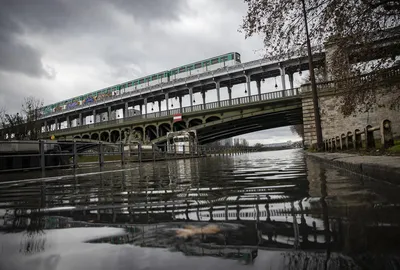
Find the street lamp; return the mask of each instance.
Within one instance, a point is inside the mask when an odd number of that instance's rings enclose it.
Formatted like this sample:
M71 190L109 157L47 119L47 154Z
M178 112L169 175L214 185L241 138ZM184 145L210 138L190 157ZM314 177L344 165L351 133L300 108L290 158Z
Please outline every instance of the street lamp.
M317 140L317 147L319 151L322 147L322 133L320 116L319 112L318 97L316 84L314 71L313 58L311 48L309 33L308 31L307 14L305 6L305 1L301 0L302 3L304 19L306 36L307 42L308 57L309 63L309 71L310 75L312 92L313 102L314 111L315 125Z

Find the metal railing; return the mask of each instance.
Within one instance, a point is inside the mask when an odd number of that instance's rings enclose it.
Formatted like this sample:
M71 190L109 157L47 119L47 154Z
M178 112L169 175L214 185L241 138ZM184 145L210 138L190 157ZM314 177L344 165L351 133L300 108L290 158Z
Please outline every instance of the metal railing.
M102 122L74 127L60 129L44 132L41 134L47 134L56 131L61 130L64 132L89 129L105 125L121 124L127 121L131 122L132 121L145 119L156 118L166 116L172 116L176 114L185 113L196 112L205 110L214 109L225 107L234 106L256 102L278 99L288 97L298 96L300 93L300 88L296 88L292 89L272 92L237 98L229 100L225 100L196 105L173 109L139 115L136 115L124 118L105 121Z
M348 131L347 133L343 133L337 136L324 140L324 150L327 151L347 150L353 149L357 150L362 148L364 144L366 149L372 149L376 148L376 142L374 138L374 131L380 131L381 147L386 149L394 145L392 130L391 121L387 120L383 120L379 126L375 126L367 125L363 130L357 129L353 131Z
M108 143L99 141L85 142L75 140L73 141L61 141L41 140L39 141L0 141L0 173L20 171L37 170L57 169L78 168L80 164L85 164L93 166L104 166L104 164L118 162L124 164L129 161L136 162L186 158L203 157L211 155L225 155L249 152L253 152L255 148L249 147L211 147L199 145L188 149L182 148L178 149L174 147L167 150L166 146L159 147L153 144L150 149L146 146L139 144L132 145L120 143Z

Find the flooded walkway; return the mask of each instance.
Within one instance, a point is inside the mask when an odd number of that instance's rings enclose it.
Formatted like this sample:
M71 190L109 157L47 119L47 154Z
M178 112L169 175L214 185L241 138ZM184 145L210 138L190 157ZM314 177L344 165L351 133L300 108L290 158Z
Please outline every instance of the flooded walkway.
M398 244L400 240L399 187L363 178L305 158L302 150L285 150L232 156L216 157L135 164L122 168L118 164L101 171L90 169L81 169L73 174L69 170L55 171L48 177L16 175L14 180L0 182L0 269L91 269L239 269L251 267L257 269L400 269Z

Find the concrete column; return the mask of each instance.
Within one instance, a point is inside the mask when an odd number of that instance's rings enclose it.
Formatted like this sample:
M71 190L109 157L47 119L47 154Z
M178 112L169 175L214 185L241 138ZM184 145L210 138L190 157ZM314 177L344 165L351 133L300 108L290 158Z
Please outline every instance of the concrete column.
M232 105L232 89L230 85L228 87L229 104L230 105Z
M45 120L44 123L44 131L47 132L48 131L48 127L47 120Z
M289 77L290 89L293 90L294 86L294 75L293 77L294 74L293 73L289 73L288 76Z
M180 112L183 113L182 108L182 96L180 96L178 97L179 101L179 104Z
M251 80L250 81L251 77L250 76L252 75L245 75L246 79L247 88L248 94L248 96L251 96L251 88L250 84Z
M147 98L144 98L144 114L147 115Z
M84 125L83 124L82 112L81 114L80 112L78 118L78 122L77 127L79 125L80 126Z
M70 128L71 126L70 117L68 116L66 116L67 128Z
M258 79L256 81L257 90L259 98L261 98L261 81L262 80Z
M190 104L191 108L193 105L193 87L190 87L189 90Z
M285 69L282 65L280 68L281 78L282 86L282 90L286 90L285 77Z
M158 107L160 113L161 110L161 100L158 101Z
M220 107L220 82L218 81L215 82L216 86L217 98L218 104Z
M55 130L58 130L59 129L58 124L58 120L56 117L55 122Z
M111 106L108 106L108 120L111 120L111 116L112 112Z
M123 118L125 118L129 117L128 114L128 102L125 102L124 107L124 113Z
M206 93L204 90L202 93L203 105L203 109L206 109Z
M93 123L96 123L96 110L93 110Z
M166 105L167 114L168 114L169 108L169 93L165 93L165 97Z

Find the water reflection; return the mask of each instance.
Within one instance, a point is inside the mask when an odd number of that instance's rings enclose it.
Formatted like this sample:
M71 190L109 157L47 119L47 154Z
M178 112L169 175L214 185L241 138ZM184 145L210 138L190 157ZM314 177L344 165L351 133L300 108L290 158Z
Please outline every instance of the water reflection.
M120 258L128 245L136 248L131 252L161 255L158 250L166 250L192 258L200 256L228 259L240 264L233 266L217 259L212 267L235 267L242 264L252 264L255 268L268 266L273 269L395 269L398 264L397 245L400 241L398 188L352 175L304 158L302 151L287 151L256 153L241 156L178 160L156 163L145 163L103 172L80 174L24 182L0 183L0 225L3 232L0 236L0 255L16 253L15 257L31 254L42 254L50 265L58 265L64 256L66 247L85 253L85 248L96 246L100 253L110 249L118 253ZM159 265L150 259L137 267L151 266L155 268L172 264L182 269L187 261L172 254L163 264ZM81 235L84 227L90 227L93 234L76 238L76 242L69 241L65 234ZM87 253L88 259L83 260L80 269L91 264L89 259L93 254ZM107 231L105 227L114 227L117 231ZM52 251L57 251L55 257L48 257ZM207 266L202 260L200 269ZM383 268L377 268L376 265L388 265ZM54 246L65 247L53 250Z

